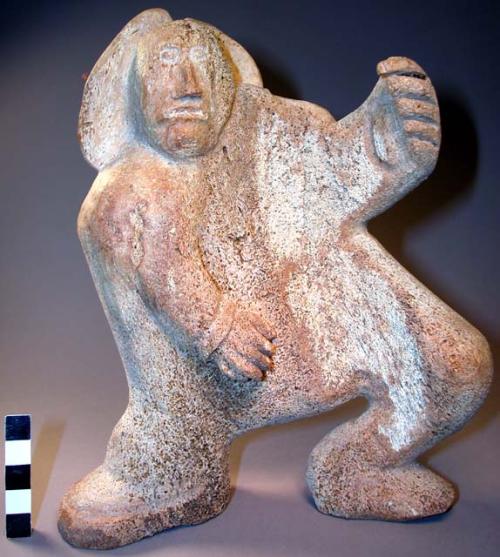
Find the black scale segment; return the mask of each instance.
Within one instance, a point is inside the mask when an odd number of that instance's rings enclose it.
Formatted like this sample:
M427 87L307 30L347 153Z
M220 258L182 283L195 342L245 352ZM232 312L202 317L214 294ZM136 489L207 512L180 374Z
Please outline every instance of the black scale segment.
M30 477L31 475L30 470L31 466L28 464L24 465L9 465L5 467L5 487L7 490L30 489L31 485Z
M6 534L8 538L30 537L32 532L31 523L31 514L27 513L25 514L14 514L6 515Z
M6 417L5 424L5 441L23 440L27 440L31 438L30 415L11 415Z

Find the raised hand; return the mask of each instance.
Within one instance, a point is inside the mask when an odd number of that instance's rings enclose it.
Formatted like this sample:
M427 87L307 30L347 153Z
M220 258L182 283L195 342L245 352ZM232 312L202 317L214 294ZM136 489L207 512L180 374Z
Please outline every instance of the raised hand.
M401 128L406 137L406 143L409 155L419 164L427 166L435 164L439 148L441 135L440 130L439 110L434 89L430 80L422 68L416 62L404 57L391 57L377 64L377 72L381 79L379 85L392 101L396 113L400 120Z

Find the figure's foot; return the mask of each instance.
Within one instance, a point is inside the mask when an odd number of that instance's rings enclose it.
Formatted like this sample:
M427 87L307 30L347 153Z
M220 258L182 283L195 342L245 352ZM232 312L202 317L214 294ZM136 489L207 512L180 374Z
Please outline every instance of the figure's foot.
M444 513L453 505L456 499L455 490L451 483L425 467L416 463L396 468L372 468L360 469L354 461L351 470L339 474L331 470L314 470L314 463L310 464L307 479L317 507L323 513L345 518L395 520L393 521L407 521Z
M65 541L76 547L98 549L110 549L125 545L155 534L163 530L177 526L198 524L218 515L226 508L230 497L229 485L216 489L208 483L198 489L176 494L170 499L162 498L157 500L145 497L137 488L115 478L101 466L74 485L63 498L59 511L58 528Z

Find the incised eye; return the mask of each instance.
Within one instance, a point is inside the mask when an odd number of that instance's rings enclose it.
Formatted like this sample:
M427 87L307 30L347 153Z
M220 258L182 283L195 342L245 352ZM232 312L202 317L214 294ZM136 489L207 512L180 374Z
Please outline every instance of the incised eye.
M179 48L172 46L164 46L160 52L160 60L162 64L169 65L177 64L180 60L180 52Z

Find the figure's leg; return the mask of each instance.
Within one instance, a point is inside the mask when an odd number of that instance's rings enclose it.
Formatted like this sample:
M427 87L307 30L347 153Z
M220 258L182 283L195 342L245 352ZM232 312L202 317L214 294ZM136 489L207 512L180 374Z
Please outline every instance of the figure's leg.
M230 498L229 455L229 439L225 428L215 420L204 422L202 431L199 416L170 416L142 405L137 407L131 403L115 428L110 439L104 463L73 486L64 497L59 512L59 530L67 542L78 547L106 549L128 544L171 527L196 524L216 516L226 508Z
M456 342L452 350L445 349L437 356L438 347L430 359L437 365L438 372L427 370L422 388L424 404L414 404L413 408L422 408L421 415L402 418L400 402L411 408L407 399L399 402L394 388L374 388L370 396L371 402L370 408L354 422L346 423L334 430L317 445L310 456L307 474L307 480L318 509L324 513L347 518L365 518L395 520L409 520L446 512L455 501L455 490L449 482L415 461L418 456L442 438L459 429L478 408L486 395L491 377L491 359L488 347L483 338L474 332L469 342Z

